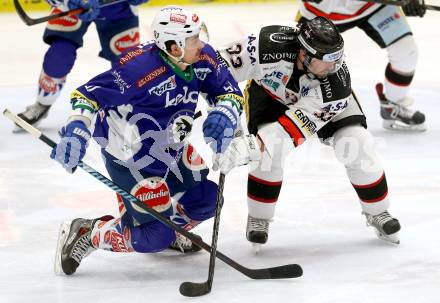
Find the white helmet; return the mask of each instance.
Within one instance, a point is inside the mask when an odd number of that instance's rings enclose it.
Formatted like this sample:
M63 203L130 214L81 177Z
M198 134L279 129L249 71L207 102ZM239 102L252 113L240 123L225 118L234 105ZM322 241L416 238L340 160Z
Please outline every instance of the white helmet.
M203 31L207 33L205 25L200 19L197 14L190 12L187 10L177 6L170 5L163 8L157 13L152 23L151 29L152 27L155 43L159 48L167 53L165 42L172 40L183 50L185 46L185 39L199 34Z

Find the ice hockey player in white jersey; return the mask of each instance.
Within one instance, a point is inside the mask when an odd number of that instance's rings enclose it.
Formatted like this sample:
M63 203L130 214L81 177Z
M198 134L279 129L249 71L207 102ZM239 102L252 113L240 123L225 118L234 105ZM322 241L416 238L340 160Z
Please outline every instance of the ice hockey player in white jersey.
M426 129L424 125L425 115L419 111L410 108L414 101L409 95L409 89L415 73L418 57L418 49L410 27L404 15L423 17L426 11L423 0L412 0L403 7L403 13L399 6L381 4L365 1L339 0L304 0L299 2L299 11L295 20L301 22L312 19L317 16L321 16L331 19L336 25L337 29L341 32L357 27L364 31L377 45L387 51L389 61L386 67L384 83L377 83L376 90L381 106L380 110L384 128L396 130L422 131Z
M366 119L356 98L352 92L349 71L344 61L343 39L332 22L322 17L317 17L296 28L275 25L263 27L257 35L252 34L219 50L219 54L234 76L239 81L250 79L245 91L245 106L250 134L256 137L262 156L257 166L251 169L248 178L248 219L246 237L250 242L262 244L268 240L268 232L269 222L273 219L276 205L283 180L283 166L287 155L310 138L316 135L325 143L333 147L337 158L345 166L348 177L359 198L363 214L366 216L367 224L373 226L379 238L394 243L399 243L398 232L400 228L399 221L388 214L389 202L387 182L384 171L375 152L372 135L366 130ZM221 169L227 172L229 164L231 168L238 162L245 162L244 158L249 159L250 151L254 152L255 141L240 137L235 138L221 158L230 158L230 163L223 160Z

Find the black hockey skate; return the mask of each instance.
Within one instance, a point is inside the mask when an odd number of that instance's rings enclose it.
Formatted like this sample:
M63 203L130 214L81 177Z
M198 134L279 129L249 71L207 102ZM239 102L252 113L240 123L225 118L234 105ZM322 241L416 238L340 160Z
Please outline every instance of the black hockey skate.
M175 250L184 253L188 253L197 252L201 250L201 248L195 244L189 239L177 232L176 233L176 240L175 240L170 244L169 249ZM190 233L201 242L202 238L194 233Z
M18 116L28 123L35 126L43 119L48 116L48 112L51 106L49 105L50 106L43 105L37 101L35 103L29 106L27 106L24 112L18 114ZM16 130L15 128L14 132L19 132L23 130L20 126L16 125Z
M266 243L268 239L269 220L255 218L249 215L248 216L246 231L246 237L248 241L252 242L253 246L257 253L260 249L261 245Z
M380 101L381 107L381 116L383 119L383 127L387 129L395 130L418 131L425 131L426 129L424 125L425 115L419 111L413 111L403 104L401 104L387 100L383 92L383 84L379 82L376 86L376 91L378 95Z
M68 221L63 222L60 227L55 260L55 273L60 274L73 275L80 264L83 258L93 251L95 250L91 243L91 233L96 220L77 218L70 222Z
M367 222L367 226L371 226L375 228L375 231L379 239L396 244L399 244L400 242L398 234L401 228L399 221L391 216L388 212L389 211L385 211L377 215L371 215L366 213L362 213L366 216Z

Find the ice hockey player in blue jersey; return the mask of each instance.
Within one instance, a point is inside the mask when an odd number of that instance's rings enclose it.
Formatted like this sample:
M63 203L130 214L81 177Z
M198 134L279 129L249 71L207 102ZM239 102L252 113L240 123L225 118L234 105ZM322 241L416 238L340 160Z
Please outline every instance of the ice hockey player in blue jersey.
M242 109L243 97L236 82L228 70L217 61L215 49L201 40L205 28L198 15L176 6L166 6L156 15L153 22L154 41L148 42L122 55L114 68L97 76L73 92L71 96L72 112L66 124L60 132L62 141L53 149L51 156L70 172L74 171L78 163L85 155L88 142L92 136L101 147L106 168L112 180L146 204L188 230L214 215L217 184L207 179L208 169L196 151L185 140L190 132L199 95L203 93L213 108L203 123L203 134L206 141L216 154L225 150L238 123ZM120 218L106 216L91 220L82 218L63 223L60 229L55 266L56 273L73 274L89 250L102 249L118 252L158 252L171 246L186 251L197 250L191 242L131 203L118 196ZM95 120L93 135L88 129ZM173 207L172 199L177 202Z
M68 16L48 21L43 37L44 42L50 45L45 54L38 82L38 89L35 103L28 106L19 116L30 124L35 124L47 116L49 109L56 101L76 60L77 49L83 46L83 38L91 24L95 23L102 49L98 55L111 62L116 63L119 55L129 49L138 46L140 42L139 34L138 5L149 0L128 0L100 8L98 0L46 0L52 7L53 14L70 9L85 8L87 11L79 15Z

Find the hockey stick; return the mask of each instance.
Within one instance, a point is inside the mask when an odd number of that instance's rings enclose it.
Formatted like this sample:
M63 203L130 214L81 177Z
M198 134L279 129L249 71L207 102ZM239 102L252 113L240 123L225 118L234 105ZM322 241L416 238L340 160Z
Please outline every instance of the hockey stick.
M123 189L117 184L104 176L94 169L82 161L80 161L78 166L111 189L119 194L124 198L135 204L146 211L155 218L161 222L189 239L198 246L206 251L211 252L212 248L203 241L199 240L190 233L177 225L164 216L148 206L132 195ZM302 269L300 265L296 264L291 264L275 267L256 269L252 269L245 267L218 251L217 251L215 256L225 263L251 279L271 279L294 278L302 276ZM39 139L51 147L55 147L56 143L46 136L39 130L23 120L14 113L7 109L2 112L6 117L21 127L35 137Z
M212 287L214 272L216 255L218 235L221 209L223 205L223 191L225 179L225 175L221 173L219 178L217 194L216 207L212 235L211 249L210 256L208 277L207 281L201 283L191 282L183 282L180 286L179 290L182 295L189 297L195 297L204 295L210 292Z
M21 5L18 0L13 0L14 5L17 13L26 25L30 26L42 23L59 18L67 16L79 14L85 11L85 9L81 8L70 10L55 14L49 15L44 17L36 18L32 18L28 16ZM122 2L127 0L99 0L100 5L98 6L102 7Z
M409 0L396 1L390 0L367 0L367 2L371 2L381 4L388 5L403 6L409 3L411 1ZM427 10L431 10L440 11L440 6L436 6L427 4L424 4L424 5Z

